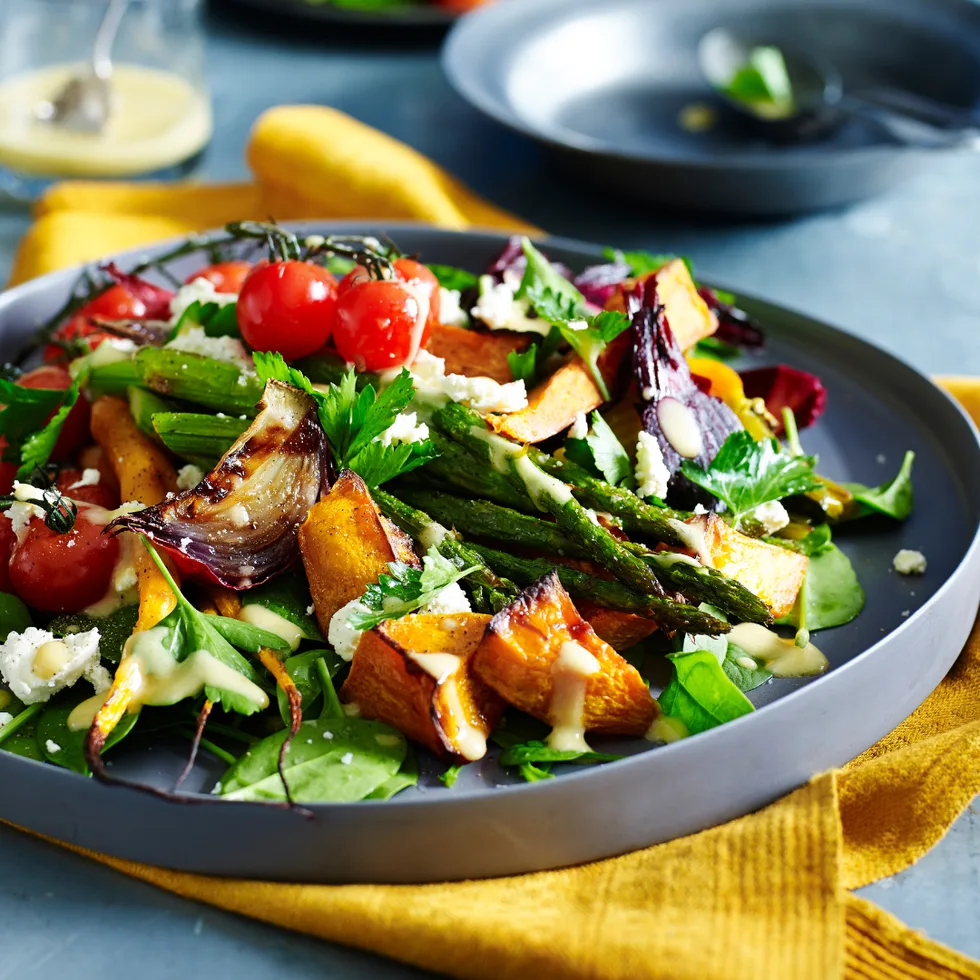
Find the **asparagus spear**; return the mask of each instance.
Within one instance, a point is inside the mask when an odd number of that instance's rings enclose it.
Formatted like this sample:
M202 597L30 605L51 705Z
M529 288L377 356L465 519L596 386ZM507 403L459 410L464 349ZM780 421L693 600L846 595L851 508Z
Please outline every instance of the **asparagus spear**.
M551 514L571 540L628 586L646 595L664 597L665 593L655 573L638 557L622 546L576 499L567 484L545 473L534 461L524 447L488 431L481 418L477 426L473 420L476 414L459 404L449 403L433 412L432 419L434 425L503 474L518 491L527 493L538 509Z
M573 597L591 600L605 607L646 616L655 620L666 629L701 635L716 635L730 631L731 626L691 605L637 594L616 581L603 580L584 572L558 565L557 570L561 583ZM532 559L516 556L481 545L472 544L471 546L497 574L505 575L523 587L533 583L556 567L553 563L545 559Z
M465 499L430 490L404 489L400 496L410 504L424 503L429 514L442 524L459 529L468 535L516 544L555 555L589 559L589 554L568 538L557 524L486 501ZM771 621L769 610L763 601L737 581L714 569L668 552L656 553L639 544L623 542L623 547L637 555L653 569L664 584L697 602L707 602L740 621L766 623Z
M211 415L191 413L158 412L152 415L152 427L166 447L179 456L207 459L218 459L225 453L251 422L234 417L219 417Z
M427 514L407 504L378 487L372 492L376 502L386 516L408 534L427 547L434 543L440 554L460 569L477 566L477 570L467 577L467 584L473 587L474 601L480 612L497 612L519 595L519 589L510 581L497 575L473 548L459 540L453 532L434 520Z
M254 372L235 364L191 353L165 348L144 347L135 354L133 360L145 384L157 393L172 396L219 411L237 415L243 413L254 415L256 405L262 396L264 386Z

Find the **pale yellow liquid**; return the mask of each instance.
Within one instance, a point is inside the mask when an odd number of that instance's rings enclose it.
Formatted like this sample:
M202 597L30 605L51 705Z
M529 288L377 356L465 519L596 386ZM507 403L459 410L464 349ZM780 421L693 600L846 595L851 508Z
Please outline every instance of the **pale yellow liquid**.
M185 79L169 72L135 65L117 64L112 79L112 114L102 134L75 132L35 119L34 108L41 101L54 99L67 81L83 68L78 65L60 65L7 79L0 84L0 165L28 175L75 177L122 177L153 172L184 162L204 148L213 133L209 100Z

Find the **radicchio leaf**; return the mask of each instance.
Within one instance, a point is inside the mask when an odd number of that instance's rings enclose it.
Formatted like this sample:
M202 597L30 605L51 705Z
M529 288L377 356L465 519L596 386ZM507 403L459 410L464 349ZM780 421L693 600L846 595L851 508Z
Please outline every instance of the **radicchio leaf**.
M783 434L782 412L785 407L790 408L795 416L797 427L801 429L813 424L826 407L827 392L819 378L811 373L784 365L778 365L741 372L741 376L746 396L750 398L762 398L768 411L778 422L773 428L777 435Z
M651 276L644 282L638 282L626 298L627 311L631 318L635 370L643 401L642 420L645 431L656 437L671 477L669 487L687 503L689 499L711 506L713 502L680 473L681 463L688 460L706 470L728 435L743 428L736 416L723 402L701 390L694 378L667 321L664 307L658 300L656 278Z
M603 309L609 299L614 295L617 289L631 274L631 266L621 259L612 262L588 267L574 279L573 283L589 303Z
M299 559L298 528L328 485L328 443L318 420L316 404L309 395L279 381L268 381L255 420L198 486L145 510L118 518L109 527L141 532L172 558L185 577L238 590L254 587L290 569Z
M102 268L115 282L121 285L136 299L144 303L145 311L139 319L160 320L170 320L170 303L174 296L173 292L154 284L139 276L123 272L114 262L106 263Z
M718 320L718 329L713 336L718 340L736 347L755 349L762 348L765 344L765 336L759 324L744 311L730 303L723 301L714 290L706 287L699 287L698 292Z
M497 282L503 282L505 272L513 273L514 282L519 281L523 276L527 263L527 259L522 246L522 236L510 236L507 244L499 255L488 267L486 271ZM551 265L563 276L571 281L574 275L568 267L560 263L551 262Z

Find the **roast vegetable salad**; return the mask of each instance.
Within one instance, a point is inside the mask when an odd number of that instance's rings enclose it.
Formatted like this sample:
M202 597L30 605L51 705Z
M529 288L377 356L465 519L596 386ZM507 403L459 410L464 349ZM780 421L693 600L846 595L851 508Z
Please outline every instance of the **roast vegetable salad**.
M822 413L827 394L817 377L783 364L736 372L728 361L746 350L763 351L763 332L724 295L697 286L684 259L616 251L578 274L549 260L526 239L515 239L480 272L423 263L372 237L298 237L274 224L241 223L185 243L129 272L110 264L89 270L29 353L1 377L0 748L112 781L112 748L122 741L186 738L189 766L200 749L228 764L212 793L228 799L289 803L384 799L417 782L419 748L442 763L445 784L490 751L525 780L552 779L554 765L606 763L619 753L594 751L597 736L645 737L656 744L687 737L754 711L746 693L778 677L820 674L828 667L815 632L851 621L865 602L861 586L833 536L855 519L903 520L912 510L911 453L893 478L878 487L841 486L822 474L801 433ZM170 270L191 256L202 265L183 283Z

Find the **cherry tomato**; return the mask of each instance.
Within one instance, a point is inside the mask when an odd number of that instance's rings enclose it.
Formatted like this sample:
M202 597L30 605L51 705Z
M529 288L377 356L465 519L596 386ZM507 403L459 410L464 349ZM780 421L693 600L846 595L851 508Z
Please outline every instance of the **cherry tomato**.
M38 518L33 519L22 540L15 545L9 564L10 582L16 594L30 606L43 611L57 613L78 612L101 599L108 591L120 548L117 538L102 533L103 527L85 519L81 510L73 530L64 535L50 529Z
M51 457L55 461L63 460L90 441L90 406L85 397L80 395L65 421ZM45 365L25 374L18 380L18 384L28 388L67 389L71 384L72 380L67 370L57 365Z
M53 338L65 342L79 340L90 350L94 350L104 340L116 337L89 321L93 317L115 320L144 318L147 313L146 304L127 290L125 286L116 283L78 309L67 322L54 331ZM52 343L45 350L44 361L62 360L66 358L64 347Z
M412 259L402 258L393 262L396 278L392 280L372 280L364 268L358 266L346 275L339 288L334 326L334 343L344 359L368 370L381 370L405 364L428 340L432 328L440 323L440 297L438 280L428 268ZM417 336L420 299L428 306L428 312L421 336Z
M13 485L19 466L16 462L8 462L0 460L0 494L8 494L13 490ZM0 457L2 457L3 453L8 445L6 438L0 435Z
M56 482L57 489L63 494L75 501L87 502L110 510L119 506L120 502L117 489L100 478L98 483L74 487L83 477L83 469L63 469L59 472Z
M9 572L9 563L12 552L16 544L16 537L13 531L10 519L4 515L0 515L0 592L13 593Z
M212 283L217 291L223 293L239 293L245 281L251 272L253 267L251 263L241 260L237 260L213 264L203 268L189 276L185 281L187 285L199 278L205 279Z
M262 351L278 351L289 361L314 352L325 345L330 336L337 293L337 284L333 275L325 268L296 260L289 260L256 266L242 286L236 308L238 324L243 338L252 348Z

